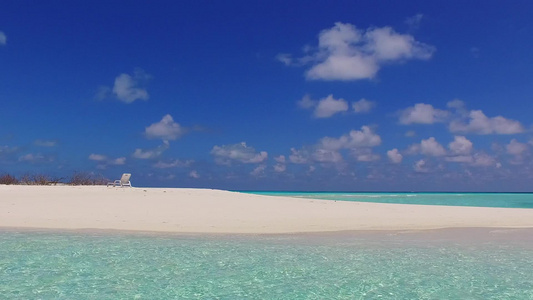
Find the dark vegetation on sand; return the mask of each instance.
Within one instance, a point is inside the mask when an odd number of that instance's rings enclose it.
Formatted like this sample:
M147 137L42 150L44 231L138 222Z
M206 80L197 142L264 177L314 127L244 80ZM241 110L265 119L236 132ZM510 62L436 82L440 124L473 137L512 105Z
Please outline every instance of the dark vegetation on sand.
M0 184L9 185L80 185L104 185L110 181L101 175L84 172L75 172L69 177L64 178L62 177L54 177L44 174L26 174L19 177L18 178L10 174L0 174Z

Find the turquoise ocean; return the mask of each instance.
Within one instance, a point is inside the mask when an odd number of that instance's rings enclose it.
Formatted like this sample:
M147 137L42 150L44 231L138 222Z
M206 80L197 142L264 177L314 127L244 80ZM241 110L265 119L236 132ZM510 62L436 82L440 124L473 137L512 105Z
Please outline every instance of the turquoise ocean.
M307 198L342 201L349 201L383 203L411 204L428 205L461 206L492 207L511 208L533 208L533 193L424 193L402 192L392 193L356 192L286 192L244 191L246 193L275 196L283 196L303 198Z
M51 231L4 229L0 231L0 299L533 299L533 230L468 229L413 232L369 232L269 235L190 235L145 233L73 231ZM525 198L516 202L532 203Z

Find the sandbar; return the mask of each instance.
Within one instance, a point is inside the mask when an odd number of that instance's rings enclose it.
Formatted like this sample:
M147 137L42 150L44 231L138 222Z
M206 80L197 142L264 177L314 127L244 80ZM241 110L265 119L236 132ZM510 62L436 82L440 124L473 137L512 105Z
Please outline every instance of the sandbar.
M449 228L533 228L533 209L470 207L369 203L309 199L248 194L221 190L177 188L120 188L100 186L38 186L0 185L0 228L27 228L85 230L116 230L171 233L197 233L262 234L336 232L349 231L423 230Z

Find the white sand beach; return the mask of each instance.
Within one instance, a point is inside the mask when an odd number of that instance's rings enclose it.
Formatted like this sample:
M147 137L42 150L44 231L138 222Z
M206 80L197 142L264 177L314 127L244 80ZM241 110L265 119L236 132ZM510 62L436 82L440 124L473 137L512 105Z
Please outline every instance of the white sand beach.
M298 233L358 230L411 230L471 227L517 228L533 228L533 209L491 208L389 204L350 202L253 195L219 190L200 189L152 188L119 188L96 186L26 186L0 185L0 227L11 228L126 230L183 233Z

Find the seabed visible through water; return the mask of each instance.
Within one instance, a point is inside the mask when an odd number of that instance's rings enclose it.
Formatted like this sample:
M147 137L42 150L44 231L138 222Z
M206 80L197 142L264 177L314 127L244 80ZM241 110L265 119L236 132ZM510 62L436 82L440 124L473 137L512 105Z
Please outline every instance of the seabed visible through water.
M161 234L112 231L68 231L3 229L0 233L0 298L11 299L252 299L533 299L533 264L533 229L507 229L472 228L419 231L346 232L302 234L249 235Z

